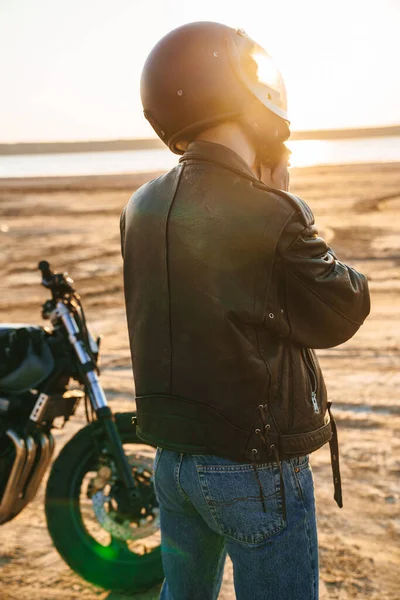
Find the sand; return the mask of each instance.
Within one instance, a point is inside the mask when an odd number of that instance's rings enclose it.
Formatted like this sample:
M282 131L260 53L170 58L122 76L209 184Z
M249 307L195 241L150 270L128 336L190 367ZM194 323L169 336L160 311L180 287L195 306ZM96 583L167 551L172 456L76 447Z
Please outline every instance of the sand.
M328 447L311 455L316 491L319 532L321 585L323 599L396 600L400 597L400 452L400 409L398 401L400 382L399 348L400 344L400 167L395 164L292 169L292 190L307 200L314 210L320 230L340 257L369 276L372 299L372 314L357 335L343 346L318 352L325 375L339 429L344 497L344 508L340 509L334 504ZM113 410L134 410L134 397L123 298L119 233L119 214L134 189L151 176L142 175L15 180L0 180L0 261L1 269L0 322L41 323L40 306L47 296L36 269L39 260L47 259L56 270L68 270L77 283L92 330L102 336L102 382ZM16 519L0 528L0 600L123 599L121 595L104 591L88 584L70 570L54 549L46 528L43 504L44 482L35 500ZM85 422L81 409L78 414L63 430L54 431L58 451ZM220 600L233 600L232 567L228 560ZM136 597L149 600L159 597L156 589Z

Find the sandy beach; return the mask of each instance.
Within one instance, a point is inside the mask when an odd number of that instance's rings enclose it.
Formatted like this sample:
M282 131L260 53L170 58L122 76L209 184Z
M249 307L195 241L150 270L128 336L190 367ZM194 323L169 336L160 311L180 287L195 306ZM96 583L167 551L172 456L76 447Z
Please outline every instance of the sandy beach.
M311 456L316 492L320 553L321 597L325 599L396 600L400 597L400 412L399 398L400 377L400 164L373 164L292 169L290 190L303 197L312 207L321 233L342 260L350 263L369 277L373 312L355 337L343 346L318 352L339 430L344 507L339 510L334 501L328 447L323 448ZM89 325L94 332L102 335L102 383L113 410L134 410L134 395L124 305L118 216L134 190L154 175L136 175L0 180L0 265L1 269L0 322L41 323L40 308L48 293L41 286L37 263L45 258L56 271L69 271L82 297ZM0 600L123 600L124 596L95 588L73 573L55 551L46 527L43 502L45 482L35 500L16 519L0 527ZM86 423L82 406L76 417L62 430L55 431L56 453ZM234 600L232 565L227 560L220 600ZM148 600L159 598L157 589L134 597Z

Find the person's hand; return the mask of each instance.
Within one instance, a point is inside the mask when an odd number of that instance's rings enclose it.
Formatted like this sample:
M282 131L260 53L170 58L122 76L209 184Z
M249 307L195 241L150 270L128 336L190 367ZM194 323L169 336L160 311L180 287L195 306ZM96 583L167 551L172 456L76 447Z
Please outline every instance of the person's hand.
M290 190L289 189L289 179L290 179L289 175L288 166L289 166L288 157L284 157L274 168L271 174L272 187L286 191Z
M288 172L290 152L285 146L285 152L283 152L279 161L273 168L269 165L260 164L260 179L267 185L281 190L288 191L289 187L289 172Z

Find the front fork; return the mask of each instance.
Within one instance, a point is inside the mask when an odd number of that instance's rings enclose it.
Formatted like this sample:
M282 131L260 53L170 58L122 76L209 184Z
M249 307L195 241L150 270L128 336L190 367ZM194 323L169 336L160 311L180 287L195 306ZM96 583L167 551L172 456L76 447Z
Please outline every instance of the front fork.
M111 410L107 404L107 400L96 372L96 367L86 349L84 343L80 338L80 332L75 319L62 301L57 301L54 318L62 321L68 334L69 340L82 367L91 402L99 422L103 427L110 451L115 461L118 476L123 485L123 490L120 490L119 496L122 511L128 513L136 513L141 506L139 491L130 466L124 452L120 436Z

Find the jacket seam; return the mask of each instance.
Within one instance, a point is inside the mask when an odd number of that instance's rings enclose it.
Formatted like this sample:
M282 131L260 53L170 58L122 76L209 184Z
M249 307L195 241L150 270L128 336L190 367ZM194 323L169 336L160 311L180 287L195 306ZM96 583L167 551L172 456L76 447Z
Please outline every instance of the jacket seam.
M317 297L320 301L328 306L335 312L343 318L349 322L358 325L362 325L363 321L360 322L356 320L350 318L344 314L330 303L324 299L291 270L285 267L283 263L282 267L286 272L291 274L294 277L308 290Z
M345 315L339 310L335 307L329 302L325 300L316 292L311 288L291 270L286 267L284 263L283 257L281 257L282 268L286 273L290 273L294 277L305 287L325 304L331 308L335 312L341 316L346 320L351 323L358 325L362 325L363 322L361 322L351 319ZM305 227L302 231L289 246L288 250L298 238L308 227ZM282 234L284 230L284 227L280 233L276 247L278 244ZM284 225L286 226L289 221L289 218ZM290 320L288 315L289 323L290 327ZM275 254L274 256L274 262L275 260ZM294 212L291 216L293 216ZM286 296L287 299L287 293Z
M173 350L172 337L172 321L171 298L171 286L169 266L169 256L168 235L170 215L173 206L183 170L184 166L181 166L178 175L174 184L171 201L168 210L166 218L165 237L165 256L167 276L168 309L169 311L169 330L170 352L170 365L169 388L172 394Z
M286 270L283 269L284 285L285 310L286 318L289 329L289 334L287 339L290 340L292 336L292 328L289 316L288 289L288 279ZM281 265L281 259L280 261L280 267Z
M270 367L267 361L263 355L260 348L259 336L259 332L257 328L256 333L257 349L260 356L265 366L268 377L268 383L265 384L263 392L263 396L265 401L270 404L271 383L272 377ZM257 415L257 409L255 406L254 410L252 426L254 427L254 425ZM251 438L253 434L251 430L248 436L246 443L246 448L247 448Z
M298 241L301 237L303 241L306 239L314 239L306 235L308 230L313 227L315 227L318 237L320 237L314 221L311 225L310 225L303 228L301 232L296 236L285 250L284 252L289 252L295 245ZM327 253L325 251L325 253L323 255Z
M162 396L169 396L177 400L188 403L195 404L200 404L201 406L205 406L210 409L218 415L222 419L236 429L244 433L249 433L248 429L243 429L237 426L208 404L184 398L180 396L175 396L172 394L165 394L165 392L158 393L137 395L136 394L135 399L140 399Z
M272 377L272 374L270 368L270 367L262 352L261 353L259 338L259 333L258 328L256 331L257 347L259 354L265 366L270 378L271 381Z
M297 211L293 210L284 223L276 241L273 252L271 270L264 295L263 304L263 324L265 316L264 314L267 306L270 292L272 278L274 270L276 258L276 251L280 237L288 222ZM264 396L269 405L271 416L276 427L276 422L272 411L270 398L272 379L272 373L268 362L261 351L259 340L259 332L257 329L256 331L257 349L260 357L264 364L269 377L269 382L264 391ZM256 281L258 281L260 270L261 272L261 265L259 265ZM266 224L263 235L263 241L264 241L267 228L267 224ZM254 314L255 314L256 299L254 296ZM247 442L247 446L250 440L252 433L250 433ZM277 428L278 433L280 433L279 428ZM254 416L253 421L254 422Z
M272 261L272 265L271 270L270 277L268 281L267 288L264 299L264 313L267 306L271 291L271 284L273 273L276 265L277 259L276 261L277 255L277 248L282 234L291 218L296 214L295 209L289 216L283 224L276 241L273 252Z
M268 221L264 228L261 242L258 254L258 267L255 271L254 289L253 306L253 319L255 320L256 313L257 289L257 285L260 277L261 267L261 261L263 253L265 235L268 227ZM267 283L267 289L269 284L270 279Z

